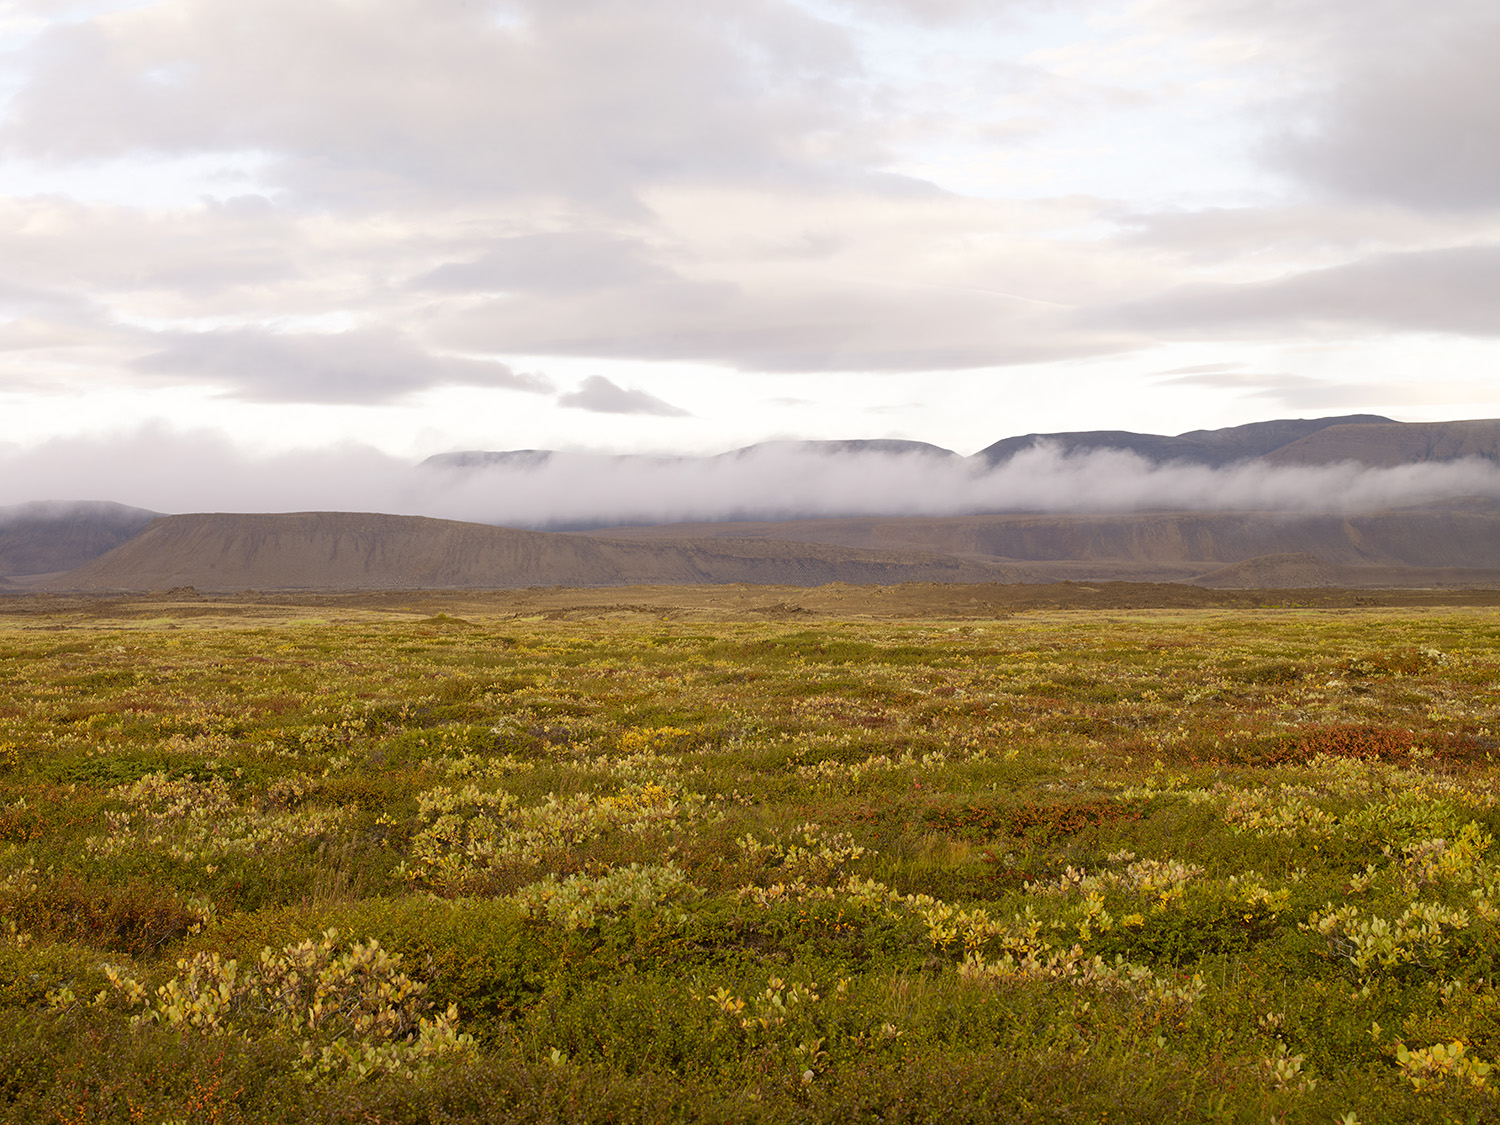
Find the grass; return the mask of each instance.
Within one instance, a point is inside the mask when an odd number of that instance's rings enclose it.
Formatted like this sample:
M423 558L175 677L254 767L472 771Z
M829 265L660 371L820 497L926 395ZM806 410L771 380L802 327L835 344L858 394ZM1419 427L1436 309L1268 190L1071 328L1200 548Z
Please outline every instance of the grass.
M508 614L473 599L349 611L204 601L195 617L98 604L0 619L0 1120L20 1122L943 1121L1481 1121L1500 1117L1489 1067L1500 1055L1495 933L1499 913L1500 622L1493 609L1457 607L1056 611L961 619L621 613Z

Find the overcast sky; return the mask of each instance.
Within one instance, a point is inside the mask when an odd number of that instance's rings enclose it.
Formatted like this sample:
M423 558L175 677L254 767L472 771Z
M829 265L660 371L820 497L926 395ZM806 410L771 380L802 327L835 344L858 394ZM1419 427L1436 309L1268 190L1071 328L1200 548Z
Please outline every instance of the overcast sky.
M1261 420L1365 412L1414 421L1500 417L1500 6L1487 0L259 0L0 0L0 448L229 448L254 453L363 447L405 459L453 449L561 448L709 453L771 438L901 437L971 452L1011 434L1101 427L1168 433Z

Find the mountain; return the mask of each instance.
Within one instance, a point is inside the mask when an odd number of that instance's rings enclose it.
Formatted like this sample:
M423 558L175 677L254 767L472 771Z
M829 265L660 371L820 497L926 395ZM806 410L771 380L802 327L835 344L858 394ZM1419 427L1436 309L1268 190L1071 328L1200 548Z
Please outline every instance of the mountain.
M1202 572L1270 554L1310 554L1328 564L1354 566L1493 569L1500 573L1500 509L1475 506L1466 508L1383 512L1361 515L1266 513L1136 513L1089 515L998 515L704 524L615 529L595 536L636 541L669 541L678 537L819 543L863 550L924 550L993 565L1071 562L1094 565L1101 571L1126 564L1156 565Z
M786 440L762 442L717 455L717 459L738 459L766 454L786 453L819 455L833 457L854 455L908 456L915 455L945 459L957 459L960 455L951 450L925 442L893 439L850 439L846 440Z
M111 502L35 502L0 509L0 576L24 576L65 572L75 568L125 542L145 529L160 514Z
M546 467L563 467L609 469L624 464L663 466L698 458L625 454L607 454L590 452L525 449L505 451L470 450L432 455L418 464L419 469L474 470L537 470Z
M956 460L960 455L951 450L925 442L893 439L848 439L844 440L779 440L762 442L706 457L635 454L605 454L586 452L529 449L502 451L467 450L432 455L420 462L420 467L455 470L495 469L530 470L553 466L617 467L623 465L665 466L741 459L785 453L839 457L873 454L891 456L919 455Z
M1005 581L1018 576L1006 568L918 550L862 550L824 544L679 538L664 542L633 542L564 533L532 532L429 518L353 513L296 513L269 515L204 514L162 517L122 546L47 584L48 589L96 591L158 589L191 586L204 591L261 589L517 588L540 585L714 584L725 583L817 585L835 581L866 584Z
M1099 450L1124 450L1156 463L1177 461L1214 467L1265 456L1326 429L1337 427L1353 432L1370 425L1404 426L1387 418L1373 415L1353 415L1319 419L1284 419L1213 430L1197 430L1174 436L1115 431L1097 431L1030 434L1003 439L973 455L974 459L996 468L1017 454L1043 443L1053 446L1067 456Z
M1348 460L1379 467L1474 457L1500 461L1500 419L1403 424L1382 416L1364 414L1312 419L1279 419L1211 430L1194 430L1173 436L1110 430L1033 433L1003 438L968 458L981 466L997 467L1038 444L1048 444L1068 455L1107 449L1128 452L1157 463L1176 461L1212 467L1256 459L1269 464L1330 464ZM505 451L472 450L432 455L420 463L424 467L455 469L532 469L556 463L669 465L745 458L763 454L786 453L847 457L871 454L890 456L919 455L951 460L961 457L951 450L925 442L889 439L853 439L822 441L766 441L708 457L623 454L618 455L529 449Z
M1195 581L1206 585L1369 586L1500 583L1500 510L1382 512L1366 516L1168 513L1101 516L1001 516L924 519L795 521L788 523L687 525L619 530L607 535L525 531L462 522L375 514L193 515L162 517L120 547L45 585L52 590L111 591L194 587L200 590L343 590L740 583L784 585L1011 582L1074 580Z
M980 471L999 468L1021 453L1045 444L1067 456L1107 450L1127 452L1157 464L1173 462L1214 468L1253 461L1272 466L1323 465L1347 462L1383 467L1474 458L1500 462L1500 419L1403 424L1381 416L1364 414L1312 419L1280 419L1218 429L1164 435L1108 430L1025 434L1001 439L966 459ZM896 457L919 456L945 462L965 460L952 451L926 442L886 439L827 441L768 441L711 456L618 455L529 449L505 451L470 450L434 455L421 462L421 467L454 470L531 470L558 466L605 471L629 466L662 467L704 465L786 455L825 457L831 462L866 456Z
M427 518L353 513L161 516L116 504L31 505L0 510L0 573L25 587L87 590L162 589L190 585L206 590L280 589L474 588L699 583L786 584L1083 580L1188 581L1211 585L1363 585L1500 584L1500 420L1402 424L1367 414L1323 419L1286 419L1169 436L1100 431L1010 437L967 459L935 445L903 441L768 442L712 457L644 457L532 450L459 452L430 458L422 466L453 474L425 478L433 497L527 497L532 528L550 518L573 530L549 532ZM1043 505L1081 507L1076 465L1051 482L1042 475L987 476L1042 440L1072 452L1112 448L1190 465L1192 472L1141 473L1121 499L1112 496L1116 466L1084 477L1102 499L1092 514L1048 514ZM1344 463L1412 471L1371 478L1342 468L1323 483L1327 511L1247 510L1261 494L1305 502L1308 473L1275 471ZM1250 489L1217 489L1211 467L1254 464ZM1159 480L1190 482L1177 509L1137 510L1153 501ZM655 526L609 527L589 514L594 494L602 515L633 504L635 520ZM793 516L819 511L981 512L969 515ZM659 523L687 507L717 522ZM1464 459L1475 467L1427 471L1422 467ZM1282 481L1281 491L1256 492L1263 478ZM1019 495L1031 510L1000 509ZM539 474L555 464L568 470L555 479ZM735 510L760 516L727 520Z
M1383 468L1474 458L1500 463L1500 420L1475 420L1434 423L1386 423L1357 425L1337 424L1324 428L1278 448L1262 458L1266 463L1274 465L1316 465L1347 461Z

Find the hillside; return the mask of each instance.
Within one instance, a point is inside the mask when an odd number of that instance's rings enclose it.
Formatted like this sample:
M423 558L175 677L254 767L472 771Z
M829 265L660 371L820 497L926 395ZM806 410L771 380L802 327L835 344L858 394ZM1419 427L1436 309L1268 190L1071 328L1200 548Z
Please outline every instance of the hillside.
M1500 584L1500 496L1492 466L1500 461L1500 420L1411 424L1365 415L1319 419L1285 419L1170 436L1101 431L1006 438L969 459L926 442L877 440L765 442L712 457L647 457L527 450L441 454L417 468L439 502L451 488L466 501L449 509L491 511L490 497L527 496L530 525L574 530L544 531L431 518L351 513L170 516L115 504L35 504L0 511L0 575L24 587L85 590L199 588L207 590L271 589L490 588L702 583L786 584L935 582L1190 581L1223 586ZM963 490L1043 440L1072 453L1120 448L1157 461L1190 462L1188 469L1140 470L1141 487L1114 511L1064 515L1018 510L1014 501L1079 503L1078 465L1047 468L1059 481L1025 475L1021 492L1001 490L981 506L949 495ZM1351 513L1256 510L1134 510L1152 502L1154 481L1193 480L1183 504L1228 505L1236 493L1218 482L1276 477L1285 503L1305 503L1307 467L1353 462L1379 470L1412 467L1360 492L1364 470L1337 469L1339 497L1366 495L1409 506ZM791 518L808 511L986 512L968 515L878 514ZM1443 481L1438 489L1402 493L1405 478ZM667 522L685 507L705 522ZM759 513L759 520L721 521L736 511ZM603 518L583 519L593 494ZM1477 465L1444 469L1439 463L1465 459ZM655 526L608 527L628 518Z
M300 513L280 515L187 515L159 518L143 534L47 586L59 590L142 590L189 586L208 591L258 589L512 588L539 585L591 586L642 583L772 583L808 586L837 581L860 583L1007 581L1017 576L1007 568L915 550L868 551L824 544L678 538L667 542L633 542L579 535L523 531L452 521L358 513Z
M1159 513L1062 516L1040 515L1000 515L933 518L816 520L756 523L693 524L674 527L612 529L599 535L633 540L712 537L790 540L872 550L922 549L990 563L1031 563L1067 561L1094 565L1129 562L1198 567L1200 571L1267 555L1312 555L1330 565L1361 566L1500 568L1500 511L1478 507L1471 509L1386 512L1360 516L1258 513Z
M1286 445L1264 456L1265 463L1276 465L1315 465L1351 461L1382 468L1457 460L1470 457L1500 462L1500 420L1473 420L1437 423L1394 423L1328 426Z
M838 520L632 528L594 535L524 531L471 523L370 514L200 515L164 517L120 547L45 586L55 590L142 590L192 586L204 591L320 589L483 588L743 583L812 586L833 582L880 585L910 582L1199 581L1218 586L1411 585L1500 581L1500 511L1384 512L1367 517L1167 514L1077 517L999 516L944 519Z
M1213 430L1197 430L1173 436L1117 431L1096 431L1029 434L1004 439L974 454L973 459L997 468L1019 453L1044 443L1071 455L1106 449L1130 452L1152 462L1178 461L1213 467L1261 457L1328 427L1339 426L1354 428L1371 424L1403 425L1378 415L1355 415L1320 419L1284 419Z
M114 548L143 531L159 513L109 502L37 502L0 509L0 576L23 576L69 571Z

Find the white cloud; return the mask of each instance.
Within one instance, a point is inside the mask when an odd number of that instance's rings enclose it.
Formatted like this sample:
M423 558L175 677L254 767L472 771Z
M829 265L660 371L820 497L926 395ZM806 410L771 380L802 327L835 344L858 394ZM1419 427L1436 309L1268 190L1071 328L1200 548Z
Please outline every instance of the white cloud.
M1500 499L1500 466L1467 460L1376 470L1351 464L1309 467L1154 465L1127 453L1108 450L1067 457L1045 444L1020 453L995 471L985 472L965 459L909 454L838 455L772 443L735 457L687 459L557 455L536 467L467 471L418 467L358 445L251 458L219 435L149 430L125 436L57 441L22 451L0 451L0 505L44 497L106 499L159 511L379 511L527 526L594 525L857 515L953 515L980 512L1110 512L1148 509L1361 512L1464 495Z
M641 414L668 417L687 417L687 412L643 390L622 388L603 376L591 376L585 380L578 390L561 395L558 399L559 405L598 413L617 414Z
M1134 3L949 0L586 0L257 0L17 0L0 91L0 387L62 433L75 424L52 400L172 388L161 417L182 419L213 395L286 407L289 429L319 426L338 437L400 430L416 400L443 387L542 390L538 366L569 387L593 372L613 386L652 386L692 409L691 436L658 408L602 420L541 395L488 416L596 437L605 423L639 446L676 431L698 448L731 431L769 399L738 375L822 381L766 424L829 437L885 404L917 401L952 432L971 432L977 404L1003 402L1021 431L1041 416L1140 412L1153 386L1222 414L1365 392L1395 402L1420 382L1390 372L1346 373L1376 342L1495 341L1500 291L1500 89L1489 61L1500 48L1500 25L1488 0L1144 0ZM1241 378L1153 383L1167 353L1207 340L1232 359ZM1264 351L1279 339L1345 349L1319 370L1268 361ZM1445 374L1455 385L1482 386L1494 358L1475 349ZM963 372L968 395L939 404L932 392L940 372ZM686 391L665 376L669 364L719 392ZM1283 373L1281 384L1249 385L1253 372Z
M812 175L828 146L858 149L858 123L842 105L840 82L858 69L852 49L841 29L775 0L746 0L724 10L681 0L576 5L524 0L506 6L515 19L492 19L494 5L453 0L263 0L229 10L216 0L165 1L47 30L29 54L30 71L0 142L20 153L52 160L96 160L126 153L265 152L275 160L267 174L276 185L311 199L360 202L550 194L612 206L628 205L638 185L659 178L756 174Z
M1286 169L1339 195L1391 201L1415 208L1493 209L1500 206L1500 70L1494 63L1500 52L1500 17L1491 6L1457 5L1472 17L1456 23L1439 15L1427 35L1407 36L1355 58L1340 80L1312 97L1269 149L1273 158Z
M194 380L223 384L234 397L263 401L321 403L367 403L388 401L431 386L458 384L505 388L538 393L552 390L544 377L517 373L502 362L428 353L397 332L379 329L317 334L274 333L254 328L188 334L162 334L164 347L133 360L130 367L144 373L182 376Z
M1224 333L1298 333L1315 336L1361 332L1437 332L1479 337L1500 337L1500 245L1474 245L1369 257L1348 264L1256 283L1184 286L1106 311L1093 311L1103 324L1198 338Z

